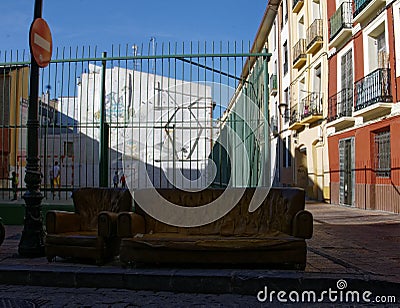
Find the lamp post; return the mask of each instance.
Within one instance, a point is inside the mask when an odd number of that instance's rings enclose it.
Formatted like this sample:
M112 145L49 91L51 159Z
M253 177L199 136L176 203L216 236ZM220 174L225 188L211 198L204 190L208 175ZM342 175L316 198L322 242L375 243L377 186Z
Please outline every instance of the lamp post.
M27 190L23 196L25 203L25 209L24 228L22 232L22 236L18 248L18 252L21 256L28 257L37 257L44 256L44 233L41 215L41 203L43 196L40 190L40 184L41 180L40 173L38 153L39 122L38 117L39 67L31 51L30 85L29 94L28 116L27 125L27 159L25 181ZM34 11L34 20L42 17L42 0L35 0Z

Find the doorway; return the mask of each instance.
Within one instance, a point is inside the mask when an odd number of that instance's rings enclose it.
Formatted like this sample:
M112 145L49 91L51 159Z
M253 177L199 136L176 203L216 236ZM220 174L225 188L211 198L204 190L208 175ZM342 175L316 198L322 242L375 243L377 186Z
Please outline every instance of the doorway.
M343 205L350 206L354 206L355 196L354 192L355 180L354 171L355 173L355 160L354 141L354 137L346 139L339 140L339 149L340 171L339 203Z

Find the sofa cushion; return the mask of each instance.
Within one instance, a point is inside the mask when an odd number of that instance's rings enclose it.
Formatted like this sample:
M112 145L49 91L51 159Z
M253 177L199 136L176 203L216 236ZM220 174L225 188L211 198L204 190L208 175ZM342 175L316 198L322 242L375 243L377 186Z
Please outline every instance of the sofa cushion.
M90 231L84 232L74 232L54 234L48 234L46 237L46 245L57 245L70 246L93 247L97 247L103 241L97 235L97 231Z
M122 240L122 245L126 247L137 248L162 248L173 249L196 250L253 250L258 249L262 250L269 249L280 249L284 246L296 245L299 243L304 243L303 239L298 238L276 231L274 231L267 234L262 234L250 237L240 237L236 236L228 237L222 237L215 235L193 235L185 237L179 234L174 233L142 234L138 234L132 238L127 238Z

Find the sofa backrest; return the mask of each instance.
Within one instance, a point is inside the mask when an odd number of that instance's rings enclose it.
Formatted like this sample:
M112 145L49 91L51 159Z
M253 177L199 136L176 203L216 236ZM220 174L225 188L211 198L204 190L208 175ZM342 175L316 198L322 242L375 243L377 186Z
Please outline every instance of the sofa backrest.
M261 206L255 212L249 212L249 205L256 188L246 188L242 197L236 206L227 214L223 217L209 224L197 227L177 227L165 224L155 219L146 213L135 200L140 200L140 195L148 193L148 189L140 190L134 192L135 206L135 211L145 217L146 225L146 233L175 233L195 235L213 235L236 236L249 236L269 233L274 230L283 232L289 234L292 232L292 221L296 213L304 209L305 203L305 197L304 190L297 188L271 188L267 196L263 201ZM205 205L221 196L225 189L215 189L209 188L199 192L190 192L173 189L157 189L157 192L164 198L177 205L189 207ZM236 188L229 188L227 193L235 193Z
M81 216L81 230L93 230L97 229L97 224L98 214L102 211L120 212L125 211L131 211L133 202L132 195L128 189L114 188L81 188L74 191L72 196L75 209L75 212Z

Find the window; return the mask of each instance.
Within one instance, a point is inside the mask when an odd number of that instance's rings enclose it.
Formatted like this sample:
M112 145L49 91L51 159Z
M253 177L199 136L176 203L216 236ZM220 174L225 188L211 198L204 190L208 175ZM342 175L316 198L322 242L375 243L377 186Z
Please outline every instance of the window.
M283 3L284 17L284 19L285 25L288 20L288 5L287 7L288 1L286 0L283 1L284 5Z
M284 76L288 71L288 52L287 43L286 41L283 45L283 50L284 52L283 56L284 64L283 70L284 68Z
M288 168L291 167L291 155L290 150L291 142L291 138L290 136L286 138L284 138L283 146L284 144L283 159L283 166L284 168Z
M367 52L368 50L368 61L369 71L367 72L372 72L378 68L388 67L388 59L386 50L385 28L385 24L383 21L380 25L368 33L367 39L368 47Z
M64 142L64 156L70 157L74 156L74 153L73 142Z
M313 20L317 19L321 19L321 12L320 1L318 0L313 0L312 3L312 10Z
M391 174L391 163L390 140L390 130L384 130L386 131L379 132L374 135L375 149L375 166L376 176L380 177L384 177L388 178Z
M287 106L285 110L285 122L286 124L289 120L289 114L288 114L290 110L289 111L290 94L289 88L286 88L284 91L284 102L286 105Z
M320 93L321 91L321 65L319 64L314 70L314 92L316 93Z
M272 41L273 43L272 50L276 51L274 50L276 50L277 42L277 35L276 30L277 32L276 25L276 19L273 24L272 35Z
M302 15L299 19L297 26L298 32L298 39L301 39L305 38L305 29L304 20L304 16Z

